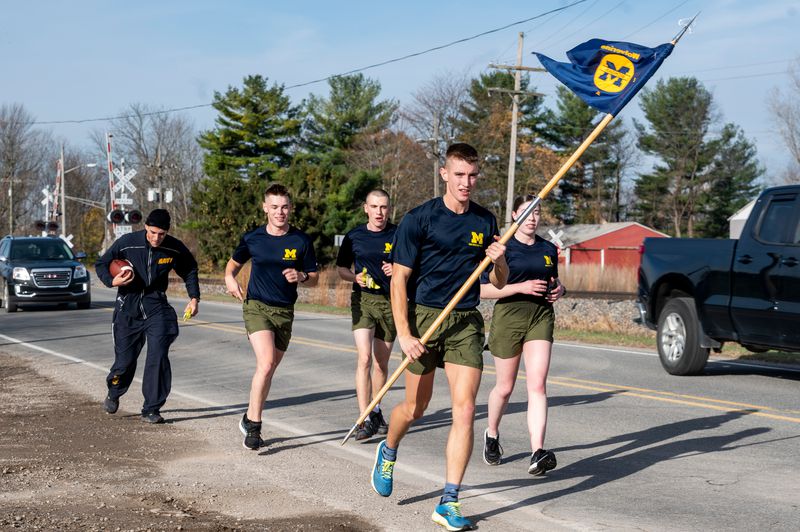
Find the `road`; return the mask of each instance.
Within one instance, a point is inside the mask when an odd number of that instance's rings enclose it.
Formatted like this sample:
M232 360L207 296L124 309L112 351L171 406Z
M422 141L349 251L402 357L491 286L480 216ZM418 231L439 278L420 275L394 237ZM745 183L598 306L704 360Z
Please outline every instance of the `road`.
M481 460L482 436L486 423L486 400L495 376L489 353L478 401L474 452L461 496L466 512L477 520L481 530L538 529L755 530L795 530L800 519L800 463L796 457L800 434L800 370L764 365L712 360L703 376L683 378L669 376L661 369L655 353L641 350L556 343L548 384L550 401L547 446L556 452L559 466L545 478L533 478L526 473L529 457L525 419L526 400L522 373L500 430L505 462L500 467L488 467ZM317 443L313 452L353 463L349 470L369 478L375 442L338 444L358 414L353 387L355 357L348 317L297 312L291 346L279 368L266 407L264 437L303 437ZM193 404L230 426L232 445L240 445L236 424L244 408L253 367L252 354L244 333L239 306L202 301L200 316L181 326L181 334L172 351L173 397ZM39 309L0 316L0 349L11 353L36 354L56 365L66 359L97 371L98 395L111 360L110 315L114 292L95 287L93 308L88 311ZM401 445L395 475L398 488L391 505L431 508L443 485L443 450L449 423L448 389L441 373L427 415L415 425ZM383 405L389 409L402 397L402 378L386 397ZM139 391L123 398L123 406L135 412L141 399ZM169 402L162 413L174 423L191 422L176 411L170 416ZM267 458L253 463L266 472L271 466ZM342 476L340 489L348 490L348 477ZM427 530L427 515L421 515L420 526ZM367 491L362 497L373 501L379 497ZM395 353L390 369L396 368L400 359ZM179 311L185 302L173 299Z

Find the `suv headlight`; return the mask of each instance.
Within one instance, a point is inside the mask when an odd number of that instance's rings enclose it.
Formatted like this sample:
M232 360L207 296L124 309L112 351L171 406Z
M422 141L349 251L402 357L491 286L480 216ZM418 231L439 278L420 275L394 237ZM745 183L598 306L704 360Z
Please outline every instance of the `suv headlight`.
M77 279L85 278L87 275L87 271L84 265L79 265L75 267L74 274L74 278Z
M14 280L24 281L28 281L31 279L29 271L23 267L14 267L12 276Z

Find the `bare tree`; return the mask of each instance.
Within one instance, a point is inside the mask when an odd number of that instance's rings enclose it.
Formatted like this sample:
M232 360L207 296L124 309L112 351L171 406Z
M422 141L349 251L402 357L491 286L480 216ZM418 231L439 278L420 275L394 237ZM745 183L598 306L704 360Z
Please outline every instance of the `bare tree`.
M352 168L380 171L383 177L383 186L390 195L392 210L389 217L396 222L408 210L431 198L430 187L429 161L422 146L402 132L385 130L377 133L358 136L351 149L347 153L347 165Z
M53 146L48 134L33 128L34 119L21 104L0 105L0 186L2 190L0 197L0 227L4 227L7 232L22 233L32 233L32 221L40 214L41 207L39 201L44 198L39 192L47 180L48 172L55 173L55 165L48 164L55 160Z
M436 184L440 181L435 169L443 158L445 147L460 135L456 124L460 116L460 110L468 95L468 77L464 74L445 73L436 77L412 95L412 102L400 110L407 135L413 139L425 145L430 159L434 163L428 173L433 179L434 186L430 193L435 194Z
M786 183L800 182L800 57L789 67L789 75L790 81L788 89L785 93L776 88L771 93L768 100L768 107L776 124L779 133L793 159L792 163L785 173L785 179Z
M202 178L202 153L196 141L196 132L191 121L180 115L162 113L143 104L133 104L122 114L127 115L111 122L109 130L113 135L113 155L115 166L119 166L124 157L127 172L131 168L137 172L133 182L137 189L134 197L143 212L158 206L170 209L176 224L188 219L191 186ZM105 138L103 132L95 132L93 138L105 154ZM159 191L161 196L151 195L148 199L148 190ZM167 203L167 191L172 191L171 203Z
M626 201L625 177L628 173L639 161L640 155L636 148L636 139L628 129L622 129L619 140L610 144L610 157L614 163L612 167L608 182L611 187L604 217L605 221L618 222L623 221Z
M106 206L108 201L108 184L103 162L98 159L98 154L74 150L65 144L64 162L65 170L70 170L65 176L64 184L65 188L66 205L60 206L59 210L66 209L68 224L64 231L74 236L72 241L76 249L82 250L92 255L102 248L105 225ZM86 163L97 163L96 167L87 167ZM52 188L52 178L48 187Z

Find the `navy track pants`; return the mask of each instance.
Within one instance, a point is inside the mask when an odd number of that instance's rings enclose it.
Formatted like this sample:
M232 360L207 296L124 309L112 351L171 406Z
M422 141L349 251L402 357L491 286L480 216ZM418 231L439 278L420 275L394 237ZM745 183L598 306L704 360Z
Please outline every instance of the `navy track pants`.
M138 358L145 343L148 345L143 377L142 391L144 396L143 413L156 412L164 405L171 388L172 375L168 352L171 345L178 336L179 332L176 313L170 306L164 306L159 312L151 314L146 318L133 318L115 309L112 326L115 354L115 361L107 378L108 396L115 399L126 393L134 377Z

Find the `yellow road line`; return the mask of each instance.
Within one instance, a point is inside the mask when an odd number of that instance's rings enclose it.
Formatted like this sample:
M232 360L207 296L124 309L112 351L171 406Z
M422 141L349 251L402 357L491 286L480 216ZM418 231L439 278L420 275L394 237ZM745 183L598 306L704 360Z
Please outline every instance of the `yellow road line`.
M770 407L697 396L597 381L564 377L549 376L548 384L569 388L603 392L615 392L619 395L720 411L737 411L748 410L746 414L795 423L800 423L800 418L781 415L787 411ZM329 343L309 338L292 336L292 343L344 352L357 353L356 348ZM181 324L182 328L194 326L235 333L244 334L246 328L194 319L192 323ZM488 366L483 369L486 374L496 374L495 368ZM398 354L392 354L391 358L395 360L402 360L402 356ZM520 372L518 379L525 380L526 376Z

